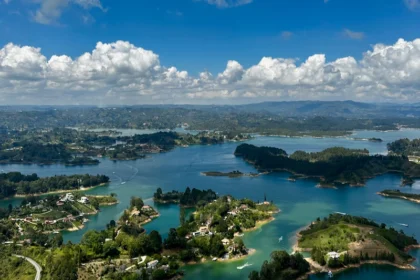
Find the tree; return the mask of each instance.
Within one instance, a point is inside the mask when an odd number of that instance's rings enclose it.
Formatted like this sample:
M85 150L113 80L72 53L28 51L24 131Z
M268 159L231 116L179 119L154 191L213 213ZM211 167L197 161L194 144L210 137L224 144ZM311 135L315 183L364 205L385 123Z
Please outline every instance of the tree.
M113 220L111 220L109 224L109 225L111 228L115 228L116 226L116 222Z
M118 248L118 246L116 242L114 241L107 241L109 242L105 242L104 246L103 244L103 249L104 257L114 257L119 256L120 252Z
M159 253L162 249L162 238L160 234L155 230L153 230L149 235L149 245L153 253Z
M143 200L139 197L133 197L135 196L131 197L131 199L130 204L131 208L137 208L137 210L141 210L141 209L144 205L144 204Z
M180 207L180 224L182 227L185 223L185 208L181 206Z
M105 240L105 238L99 232L92 230L88 230L83 236L81 242L81 244L85 245L92 249L95 254L101 254L103 249L103 244Z
M61 246L63 243L63 238L61 233L59 233L54 235L51 241L51 246L56 248Z
M260 279L259 275L257 271L251 271L251 272L248 277L249 280L258 280Z

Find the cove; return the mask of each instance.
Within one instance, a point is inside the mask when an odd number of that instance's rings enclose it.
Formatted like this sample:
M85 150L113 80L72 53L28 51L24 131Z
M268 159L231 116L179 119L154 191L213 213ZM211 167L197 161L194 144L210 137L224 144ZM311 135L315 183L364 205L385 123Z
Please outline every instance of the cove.
M253 178L249 177L231 178L202 176L199 172L213 170L226 172L234 170L245 172L255 172L254 168L239 158L234 157L233 152L239 143L227 143L222 145L202 146L192 146L185 148L177 148L167 153L155 154L141 160L115 162L103 158L98 166L68 167L60 165L43 166L31 165L2 165L0 169L25 173L36 173L40 176L52 176L56 174L76 174L81 173L104 174L110 177L112 181L107 187L99 187L88 191L89 194L103 194L116 193L120 204L104 207L98 215L89 217L90 221L82 231L64 233L64 241L79 242L83 233L90 229L102 230L111 219L117 220L128 205L131 196L142 196L146 203L153 205L152 195L159 186L165 191L174 190L183 190L188 186L203 189L212 189L220 194L231 194L238 198L248 197L254 200L263 200L265 193L268 200L273 201L282 211L274 221L253 232L245 233L244 240L247 247L257 249L256 253L244 260L230 263L208 263L183 267L186 271L185 279L246 279L250 271L259 268L273 250L282 249L290 251L295 241L295 232L317 218L335 211L364 216L416 235L420 234L420 205L406 201L390 199L377 195L376 192L399 187L401 177L391 174L383 175L368 181L366 187L353 188L323 189L316 188L316 181L309 180L287 181L289 173L276 173ZM386 143L401 138L420 138L420 130L402 130L390 132L359 131L350 137L334 138L323 138L257 137L247 142L251 144L280 147L290 153L297 150L318 151L334 146L342 146L350 148L366 148L372 153L386 153ZM362 268L349 270L337 275L341 279L369 279L376 276L386 279L396 279L401 278L418 279L419 275L417 271L400 271L390 267L374 266L363 266ZM177 227L179 223L179 209L177 205L155 205L161 216L145 226L147 231L158 230L165 237L171 227ZM352 140L351 137L363 138L376 137L384 139L381 143L358 140ZM10 203L17 205L22 199L0 200L0 207L6 207ZM420 185L417 181L412 187L404 190L420 194ZM236 268L246 262L254 264L241 270ZM316 279L326 278L325 274L310 277ZM398 223L410 224L408 228L401 228ZM414 256L420 257L420 251L413 251ZM283 235L283 242L277 241Z

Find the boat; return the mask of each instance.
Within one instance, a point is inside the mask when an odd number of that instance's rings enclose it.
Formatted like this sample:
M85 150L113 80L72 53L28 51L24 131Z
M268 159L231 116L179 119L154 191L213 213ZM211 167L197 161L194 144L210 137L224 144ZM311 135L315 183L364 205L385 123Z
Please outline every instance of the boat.
M282 235L279 239L279 243L280 242L283 240L283 236Z
M407 224L401 223L397 223L400 225L405 227L409 227L409 225Z
M121 182L121 185L125 184L127 182Z
M253 264L249 264L248 262L244 264L245 265L239 266L236 268L240 270L241 270L246 267L250 266Z
M217 258L215 257L211 260L216 261L217 261Z
M346 213L340 212L334 212L337 214L344 215L348 215Z
M328 271L328 277L331 278L333 277L333 273L330 271Z

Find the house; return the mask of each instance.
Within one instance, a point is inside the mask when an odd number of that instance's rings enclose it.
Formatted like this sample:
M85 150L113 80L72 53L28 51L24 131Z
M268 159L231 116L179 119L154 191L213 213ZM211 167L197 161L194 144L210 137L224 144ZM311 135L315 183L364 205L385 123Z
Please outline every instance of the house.
M200 227L199 230L200 234L204 236L204 235L209 231L207 226L202 226L204 227Z
M194 237L199 236L201 235L200 231L196 231L198 232L193 232L192 234Z
M59 201L56 202L56 205L59 206L63 206L64 204L64 202L63 202L59 200Z
M248 209L248 205L244 204L243 204L238 208L241 210L247 210Z
M228 212L227 213L233 216L236 216L238 212L237 210L233 210Z
M154 260L147 263L147 268L151 269L155 269L157 265L159 262L158 260Z
M222 239L222 243L225 247L226 246L230 244L230 240L226 238Z
M328 258L337 259L340 257L340 254L336 252L329 252L328 254L327 252Z
M151 206L147 205L145 205L140 209L143 210L148 211L152 209Z
M106 237L105 242L109 242L112 241L112 238L107 238Z
M169 265L162 265L161 268L162 269L166 272L169 270Z
M89 203L89 199L85 196L81 197L82 198L78 201L81 203L85 204Z
M63 202L69 201L72 202L74 201L74 197L73 194L69 193L65 193L67 194L61 199L59 199Z

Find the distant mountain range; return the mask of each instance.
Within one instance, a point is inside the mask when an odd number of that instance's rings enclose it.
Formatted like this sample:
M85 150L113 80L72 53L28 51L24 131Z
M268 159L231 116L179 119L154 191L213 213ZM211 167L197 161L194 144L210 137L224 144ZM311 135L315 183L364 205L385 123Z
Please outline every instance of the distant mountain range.
M105 107L102 109L121 108L153 108L162 109L166 108L208 111L224 113L228 112L257 113L273 114L278 116L289 117L314 117L318 116L331 117L358 118L388 118L392 117L399 118L416 118L420 117L420 103L406 104L378 103L366 103L351 101L283 101L279 102L267 102L239 105L191 105L187 104L183 105L146 105L124 106L118 105ZM42 111L65 110L70 111L91 108L95 106L70 106L0 106L0 111Z

